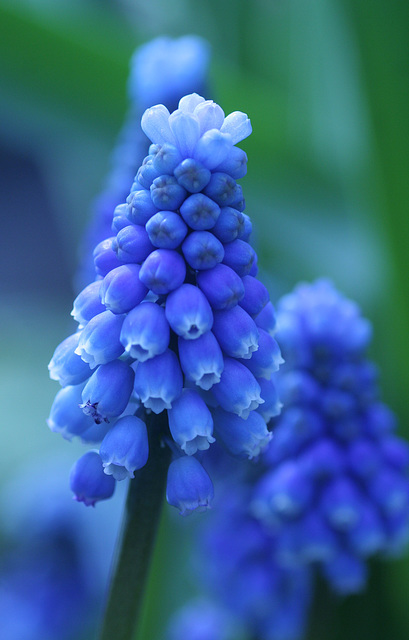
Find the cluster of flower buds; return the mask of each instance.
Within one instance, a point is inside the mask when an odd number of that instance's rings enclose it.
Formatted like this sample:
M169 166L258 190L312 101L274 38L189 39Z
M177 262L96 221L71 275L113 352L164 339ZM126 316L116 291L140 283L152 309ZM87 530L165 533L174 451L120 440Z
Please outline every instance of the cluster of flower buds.
M194 91L203 94L205 90L210 53L209 43L198 36L188 35L177 39L161 36L137 48L131 60L128 84L129 110L112 155L110 172L104 182L104 188L94 201L92 214L80 247L79 264L75 279L76 290L79 291L94 278L94 266L92 252L96 244L110 236L113 212L117 204L125 200L136 172L147 152L149 143L140 126L141 117L146 108L158 103L166 105L169 110L175 109L181 97Z
M341 594L362 590L366 579L366 559L375 554L392 554L400 552L409 534L409 451L406 443L395 435L395 419L391 412L379 399L376 368L366 359L365 352L372 333L369 323L361 317L356 305L339 294L328 281L321 280L311 285L299 285L293 293L282 299L278 310L279 339L286 362L278 374L279 393L285 408L276 422L273 440L265 457L267 467L255 488L252 500L253 511L277 537L275 556L280 563L289 566L317 563L332 587Z
M167 411L169 430L161 435L170 443L176 456L169 469L167 499L183 513L207 508L213 494L212 482L197 456L217 438L233 454L250 458L256 457L272 438L266 423L281 410L272 376L283 360L274 337L275 315L266 287L257 279L257 255L248 241L252 224L245 213L241 186L236 182L246 174L247 154L235 145L251 133L250 121L244 113L235 112L226 117L220 106L193 93L182 98L172 115L163 104L147 109L142 118L142 129L152 142L147 156L138 171L126 202L115 207L112 225L114 235L99 243L94 250L96 279L77 296L72 314L80 327L58 347L50 363L50 375L63 385L52 407L48 426L68 438L78 435L85 442L100 442L100 450L86 453L72 470L71 485L78 499L90 505L113 494L115 481L130 477L148 461L149 435L146 428L146 414Z

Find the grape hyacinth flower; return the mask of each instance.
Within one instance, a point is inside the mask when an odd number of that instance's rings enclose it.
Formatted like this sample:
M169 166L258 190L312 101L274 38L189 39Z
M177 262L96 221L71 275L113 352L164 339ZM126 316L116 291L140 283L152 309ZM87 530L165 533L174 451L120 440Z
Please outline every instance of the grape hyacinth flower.
M407 444L395 435L395 417L379 397L376 367L366 359L365 352L371 337L371 328L354 303L340 295L328 281L320 280L311 285L303 284L281 300L277 316L279 326L278 337L285 359L285 365L277 375L279 394L285 408L275 424L275 436L265 456L266 467L254 490L252 501L253 512L277 537L276 560L284 566L300 566L316 563L333 589L343 594L362 590L365 584L368 558L376 554L386 556L399 553L409 537L409 450Z
M167 498L183 515L208 508L213 497L213 484L206 470L206 450L218 439L232 455L251 459L258 456L272 438L266 423L281 410L272 376L282 362L275 334L274 312L266 288L257 278L257 256L248 241L251 224L244 212L243 192L237 180L246 174L247 155L235 145L252 133L248 116L238 111L226 116L219 105L194 93L182 98L173 114L162 104L147 109L142 118L142 129L151 141L149 153L138 170L126 202L118 204L110 233L94 250L95 269L94 282L86 286L74 302L73 316L79 324L77 332L58 347L50 364L50 374L64 386L53 406L48 425L68 439L77 435L83 440L100 444L99 451L87 452L75 465L70 482L77 499L90 506L113 495L115 482L133 477L149 462L149 449L159 442L168 444L175 458L169 467ZM96 424L90 434L90 419ZM121 229L115 228L119 217Z
M177 39L161 36L137 48L131 60L128 84L128 95L130 102L130 108L111 159L111 168L102 192L95 200L91 219L81 246L80 257L80 266L76 276L76 287L79 291L94 278L93 248L112 234L112 224L115 209L119 203L124 201L129 192L129 187L137 170L148 151L149 142L140 127L140 119L145 109L156 103L163 103L171 110L175 109L180 98L186 94L195 91L201 93L205 92L210 54L210 48L207 42L198 36L188 35ZM120 207L115 213L114 224L117 233L124 221Z
M196 536L193 564L196 568L195 575L201 579L203 591L210 600L216 602L220 611L233 622L245 637L260 638L264 640L296 640L303 637L313 592L312 572L309 566L283 567L275 560L274 555L277 539L251 512L249 508L252 488L252 475L258 472L256 468L246 470L248 474L233 472L234 480L224 478L220 484L219 502L223 502L223 509L215 509L201 526ZM188 622L194 637L198 622L182 612L174 619L183 621L186 626L186 637L190 637Z

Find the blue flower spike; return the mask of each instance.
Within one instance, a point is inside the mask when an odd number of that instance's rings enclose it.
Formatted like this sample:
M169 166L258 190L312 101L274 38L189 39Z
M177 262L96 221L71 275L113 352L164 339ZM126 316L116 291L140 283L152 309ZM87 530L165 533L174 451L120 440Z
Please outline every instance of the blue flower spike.
M78 331L59 346L50 365L50 372L61 384L80 389L57 399L48 424L67 438L77 436L85 442L99 442L103 471L119 481L131 477L147 463L149 449L145 424L164 412L165 420L159 419L162 440L169 445L175 457L168 479L168 500L184 514L208 508L213 495L212 483L196 456L202 460L216 439L235 457L257 458L272 437L267 422L280 410L273 375L282 361L278 346L271 334L270 315L260 328L256 320L270 304L267 289L255 278L256 254L247 239L251 228L243 211L244 203L242 191L236 180L245 174L246 154L233 146L251 134L250 120L239 111L226 117L220 106L194 93L183 97L172 113L162 103L146 109L140 125L152 144L136 175L128 197L114 207L112 232L94 249L95 279L75 299L73 314L79 324ZM81 395L78 412L69 398Z
M335 591L343 594L362 590L366 580L366 559L376 554L388 555L400 553L409 537L409 465L407 444L394 435L396 425L392 412L380 401L375 367L365 359L371 333L370 325L360 314L358 307L338 293L329 281L320 280L310 285L302 284L279 302L277 318L278 326L277 338L283 351L286 364L274 376L284 408L280 416L274 420L274 437L265 456L266 469L255 488L252 503L253 514L274 531L279 540L279 558L281 562L298 565L317 562L330 585ZM268 317L266 304L260 330L266 333L273 324Z

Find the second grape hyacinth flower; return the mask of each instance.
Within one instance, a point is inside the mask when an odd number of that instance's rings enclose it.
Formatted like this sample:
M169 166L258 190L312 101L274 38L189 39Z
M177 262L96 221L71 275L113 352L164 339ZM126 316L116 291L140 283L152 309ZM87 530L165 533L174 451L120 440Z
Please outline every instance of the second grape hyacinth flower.
M70 484L78 500L90 505L113 494L115 481L134 477L134 472L146 465L154 415L166 412L168 428L161 426L160 440L172 449L174 458L169 467L167 500L183 514L208 508L213 495L213 485L203 465L203 454L217 438L232 454L254 459L272 438L266 423L280 410L271 376L283 360L274 337L275 317L267 290L257 278L257 256L249 241L251 222L246 213L241 186L236 182L246 174L247 155L235 145L251 134L250 120L239 110L226 117L220 106L194 93L181 98L178 109L171 114L163 104L147 109L142 118L142 129L153 144L138 171L126 202L115 207L112 225L113 235L98 244L94 251L95 279L80 293L74 303L73 315L79 330L58 346L50 363L50 375L62 385L50 412L49 427L70 439L76 435L86 442L100 443L99 451L88 452L74 465Z

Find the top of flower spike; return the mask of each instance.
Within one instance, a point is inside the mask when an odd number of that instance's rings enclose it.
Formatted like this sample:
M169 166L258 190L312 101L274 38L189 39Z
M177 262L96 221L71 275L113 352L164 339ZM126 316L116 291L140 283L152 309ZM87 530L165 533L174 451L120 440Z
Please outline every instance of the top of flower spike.
M194 35L187 35L177 39L161 36L144 44L136 50L131 60L131 66L128 84L128 92L131 100L135 102L143 109L159 102L170 103L174 105L181 96L194 90L202 90L205 85L210 55L210 47L206 40Z
M226 116L220 106L210 100L206 100L195 92L182 98L179 102L179 107L171 115L165 105L156 105L146 110L142 117L141 125L144 132L153 143L162 145L167 143L177 147L183 156L190 157L200 160L207 166L204 157L209 146L216 147L222 156L217 164L221 163L228 154L232 146L248 137L252 130L250 121L245 113L237 111Z

